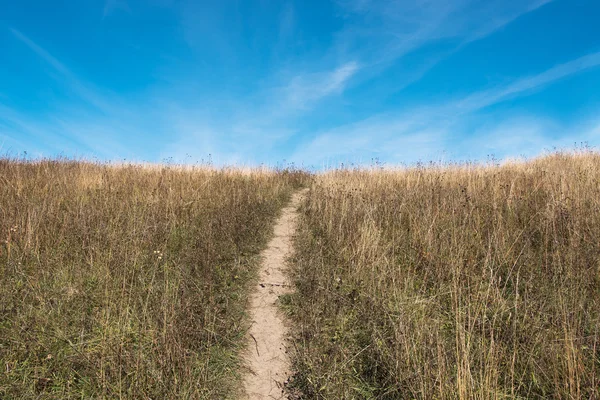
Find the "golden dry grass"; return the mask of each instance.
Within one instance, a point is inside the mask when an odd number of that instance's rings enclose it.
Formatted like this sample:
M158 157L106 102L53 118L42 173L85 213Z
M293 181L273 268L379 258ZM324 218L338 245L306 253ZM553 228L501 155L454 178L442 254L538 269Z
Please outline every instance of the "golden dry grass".
M427 166L394 171L335 170L318 176L303 209L293 266L297 293L286 299L286 307L296 325L293 357L296 373L292 386L307 398L342 399L486 399L531 398L598 399L600 395L600 154L587 151L573 154L560 153L527 162L513 162L498 166Z
M254 275L258 251L265 243L278 210L306 175L300 172L256 170L248 171L126 165L116 166L68 161L26 162L4 159L0 161L0 399L138 398L148 399L187 398L226 398L236 393L240 378L238 351L244 344L243 335L247 325L244 316L249 281Z

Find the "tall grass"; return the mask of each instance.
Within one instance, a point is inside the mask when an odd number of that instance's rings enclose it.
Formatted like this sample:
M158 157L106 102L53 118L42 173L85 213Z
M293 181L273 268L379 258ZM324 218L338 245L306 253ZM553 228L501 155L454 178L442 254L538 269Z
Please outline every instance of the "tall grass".
M3 159L0 165L0 398L12 399L127 398L225 398L236 394L239 361L237 352L243 344L247 284L254 274L257 254L270 233L272 220L293 189L300 184L304 174L296 172L247 171L128 166L111 166L69 161L49 161L27 162Z
M555 154L528 162L509 163L501 166L432 166L393 171L338 170L319 175L304 207L293 262L297 293L287 299L287 307L296 324L293 386L303 392L306 398L451 399L557 398L570 399L596 399L600 397L600 154L588 152L573 154Z

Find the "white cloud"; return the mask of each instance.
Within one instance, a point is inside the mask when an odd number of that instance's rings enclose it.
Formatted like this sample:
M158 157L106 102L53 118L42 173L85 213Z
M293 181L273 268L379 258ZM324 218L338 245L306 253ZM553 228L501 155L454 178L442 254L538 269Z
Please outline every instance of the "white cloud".
M515 96L524 95L558 80L600 65L600 53L593 53L551 68L534 76L517 80L504 86L474 93L462 99L456 99L432 106L408 109L399 114L387 113L318 133L315 137L298 148L291 159L298 161L303 160L312 164L361 161L355 157L367 154L398 162L440 157L444 149L456 148L462 157L471 149L473 155L481 156L483 150L504 154L522 151L529 154L544 146L560 146L576 141L599 141L594 136L574 132L572 137L552 126L547 120L542 124L540 117L514 118L510 124L491 125L472 133L472 125L477 122L473 116L476 111ZM462 137L476 138L469 139L461 144ZM553 134L561 139L550 139Z
M348 22L340 37L345 42L354 41L364 38L379 37L382 52L388 53L388 58L397 58L405 53L430 41L446 38L459 38L462 42L475 40L487 36L523 15L533 11L553 0L526 0L518 2L507 2L503 0L492 0L483 2L476 0L458 0L449 2L444 0L432 0L413 2L400 0L392 1L346 0L337 2L347 15Z
M150 91L144 102L125 100L114 94L97 89L77 76L63 63L20 31L11 28L11 33L60 74L58 78L68 91L80 97L83 102L52 105L58 111L49 116L26 117L0 103L0 118L11 123L5 131L17 135L31 137L33 142L42 143L54 154L63 150L66 154L73 154L75 149L107 159L132 158L141 153L153 154L160 159L173 158L181 162L188 162L207 158L210 153L215 163L246 163L258 161L252 156L270 150L289 137L292 133L289 128L284 128L281 123L297 111L290 103L279 97L269 98L266 104L256 105L252 103L225 102L225 118L198 111L207 109L207 105L195 99L179 99L170 91ZM334 92L344 84L351 74L352 64L314 77L324 79L309 81L315 85L314 92L307 91L304 106ZM213 99L212 104L218 109L218 99ZM134 138L153 138L136 142Z
M512 22L522 16L538 9L555 0L529 0L531 1L519 2L504 2L503 6L510 6L509 8L504 14L496 15L492 12L489 16L480 21L487 21L487 22L470 33L463 44L482 38ZM511 7L515 7L513 10Z
M592 120L570 126L565 126L550 118L537 116L526 115L512 118L492 126L487 125L474 131L470 137L458 142L457 147L463 147L463 157L479 159L492 154L498 158L504 159L508 157L533 157L554 149L567 149L587 143L593 146L600 145L598 133L600 133L600 124L598 120Z
M116 104L119 100L112 93L109 100L89 84L82 81L66 66L42 47L21 32L12 28L8 28L14 36L28 47L37 55L61 74L62 80L69 91L77 95L90 105L107 114L114 113L119 110L123 110L123 108Z
M483 2L476 0L458 0L454 1L432 0L413 2L401 0L389 1L357 0L340 0L336 1L346 18L345 28L337 33L335 46L330 52L349 59L358 60L362 66L362 78L356 81L365 81L371 79L397 63L409 53L436 41L447 40L445 49L422 60L421 65L414 70L408 71L402 76L397 76L394 85L395 90L399 90L423 77L425 73L444 59L469 43L483 38L495 32L524 15L538 9L554 0L527 0L516 2L507 2L503 0L492 0Z
M508 85L501 87L475 93L456 103L456 108L461 111L468 112L483 108L514 96L527 93L539 89L556 81L572 75L600 65L600 52L595 52L556 66L536 75L520 79Z
M195 161L212 153L215 162L230 163L275 162L287 152L292 154L291 161L311 163L353 161L370 162L370 156L399 161L436 158L446 149L460 142L449 143L449 137L472 122L471 114L489 105L539 89L557 80L599 65L600 53L594 53L552 68L537 75L516 80L504 86L486 89L460 99L442 99L441 104L420 108L408 107L400 112L383 114L319 132L294 150L288 140L295 135L306 133L299 121L310 116L311 111L343 99L342 95L349 87L373 78L394 63L402 63L402 57L411 51L441 39L451 39L452 47L423 60L420 67L395 77L390 93L422 77L426 71L449 54L469 42L489 35L517 18L546 4L548 0L527 0L519 2L461 0L449 2L440 0L379 2L374 0L351 0L339 3L345 15L344 28L336 34L331 47L296 64L284 63L253 92L241 98L229 98L227 93L208 100L211 110L199 97L182 98L174 88L149 89L143 100L132 101L100 89L81 79L68 67L20 31L11 28L12 34L57 71L62 83L84 102L59 107L62 113L59 121L33 121L14 117L12 125L34 137L46 135L49 141L61 130L92 151L109 157L130 154L126 144L132 137L144 137L144 128L154 138L161 158L174 157L184 162L188 153ZM480 150L504 152L516 148L533 148L550 142L544 135L545 130L556 132L533 117L512 120L501 126L490 126L476 133L485 139L463 142L464 149L475 146ZM217 21L218 12L211 12L211 7L201 7L181 24L196 29L198 25L217 40L215 47L227 54L228 38ZM289 2L278 17L280 39L291 35L299 17ZM105 4L105 16L120 8L126 9L127 3L117 0L108 0ZM193 76L182 74L181 79L187 87L194 87ZM0 110L0 118L10 113ZM368 159L357 160L360 154Z
M296 149L291 159L296 162L304 162L308 164L333 165L340 162L364 162L369 160L357 159L361 154L388 156L387 151L391 149L384 144L387 142L404 137L417 135L420 130L424 129L421 118L416 113L412 115L406 115L402 118L397 118L386 115L370 118L323 132L318 133L315 138Z
M317 73L295 76L285 88L284 95L287 105L293 108L305 108L313 106L321 99L334 94L338 94L342 92L350 78L359 70L359 66L354 60L341 65L332 71L323 73Z
M25 44L39 56L59 72L67 76L72 76L71 72L66 68L66 66L59 61L36 43L23 34L19 31L13 28L9 28L9 31L18 39Z

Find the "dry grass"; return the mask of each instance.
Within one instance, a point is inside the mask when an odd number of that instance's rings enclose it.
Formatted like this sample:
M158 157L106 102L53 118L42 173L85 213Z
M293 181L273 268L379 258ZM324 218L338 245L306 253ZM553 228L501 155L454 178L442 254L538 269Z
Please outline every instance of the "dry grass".
M296 373L293 384L306 398L453 399L555 398L572 399L596 399L600 397L600 154L584 152L576 154L555 154L525 163L514 162L500 166L429 166L396 171L334 171L318 176L304 208L294 261L297 293L286 299L287 308L297 325L294 358Z
M306 174L290 171L248 171L100 165L82 162L60 161L25 162L3 159L0 168L0 398L12 399L127 398L226 398L236 392L240 370L237 352L244 343L241 339L246 327L244 316L248 283L255 273L256 256L270 233L271 223L293 189L306 178Z

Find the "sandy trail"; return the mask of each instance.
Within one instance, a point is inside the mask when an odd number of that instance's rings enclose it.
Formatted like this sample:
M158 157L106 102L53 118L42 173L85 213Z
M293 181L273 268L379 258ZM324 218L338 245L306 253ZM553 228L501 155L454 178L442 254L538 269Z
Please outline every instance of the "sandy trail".
M290 377L290 366L286 351L286 330L283 318L277 304L278 297L290 291L289 284L285 270L285 260L290 254L292 247L291 239L296 227L297 209L307 189L294 193L290 203L284 209L274 228L274 236L262 254L262 262L257 286L250 298L250 306L249 310L252 322L249 332L246 362L250 370L244 378L245 399L284 399L283 383Z

